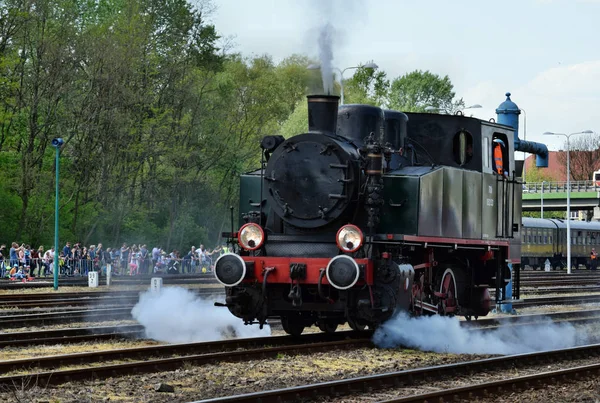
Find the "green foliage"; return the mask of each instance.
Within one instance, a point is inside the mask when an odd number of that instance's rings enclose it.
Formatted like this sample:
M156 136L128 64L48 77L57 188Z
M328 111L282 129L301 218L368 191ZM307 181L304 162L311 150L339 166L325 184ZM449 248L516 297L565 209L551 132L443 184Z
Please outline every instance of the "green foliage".
M544 181L549 182L553 181L551 176L546 169L533 166L527 168L525 174L526 175L525 182L528 183L539 183Z
M352 77L344 82L345 103L367 104L377 106L381 106L385 104L389 96L390 84L386 72L360 66L362 67L357 69Z
M256 166L259 158L258 142L263 135L276 133L305 93L310 77L305 56L293 56L277 65L267 56L246 59L238 55L226 55L217 47L219 37L215 27L205 22L201 11L186 0L163 2L152 0L104 0L96 2L65 2L61 0L40 0L34 4L11 0L0 5L0 165L4 178L0 190L4 202L0 209L0 224L5 241L20 240L48 245L53 241L54 205L54 149L49 146L51 138L62 136L66 141L61 153L60 242L70 239L113 246L125 241L131 243L161 243L164 248L183 249L198 243L216 243L237 193L238 174Z
M285 138L289 138L297 134L302 133L308 131L308 106L306 100L302 99L303 100L298 101L295 108L293 112L286 121L282 124L280 132Z
M441 77L428 71L417 70L406 74L393 80L389 94L389 108L407 112L424 112L426 107L430 106L436 108L441 111L446 111L452 113L464 107L464 100L455 100L455 93L453 90L453 85L448 76Z

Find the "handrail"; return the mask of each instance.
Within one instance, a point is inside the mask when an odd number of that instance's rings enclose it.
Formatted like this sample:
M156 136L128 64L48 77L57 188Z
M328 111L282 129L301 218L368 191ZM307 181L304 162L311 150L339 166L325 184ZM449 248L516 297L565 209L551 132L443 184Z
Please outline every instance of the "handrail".
M567 181L549 181L547 182L531 182L523 184L523 191L527 193L541 193L543 189L543 193L562 192L566 192L567 188ZM600 181L585 180L587 181L570 181L570 188L571 192L589 192L600 191Z

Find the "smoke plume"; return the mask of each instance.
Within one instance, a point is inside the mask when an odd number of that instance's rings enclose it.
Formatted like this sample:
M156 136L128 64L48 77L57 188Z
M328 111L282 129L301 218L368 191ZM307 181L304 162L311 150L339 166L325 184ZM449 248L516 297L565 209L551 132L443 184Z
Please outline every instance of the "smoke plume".
M507 326L488 331L473 330L460 326L460 321L456 318L433 316L412 318L402 313L380 326L373 336L373 341L378 347L387 348L402 346L437 352L452 353L487 354L514 354L564 348L585 344L588 340L588 335L579 333L570 323L554 323L548 318L537 320L533 326Z
M319 50L319 55L324 93L330 95L333 91L334 76L333 71L333 50L334 28L330 23L327 23L320 28L318 40Z
M213 301L203 300L191 291L180 287L164 287L159 293L148 291L140 294L139 302L132 308L132 315L145 329L146 337L163 342L177 343L196 342L225 339L231 337L237 337L241 338L270 336L271 332L268 325L261 331L257 325L244 325L241 319L233 316L227 308L213 306Z

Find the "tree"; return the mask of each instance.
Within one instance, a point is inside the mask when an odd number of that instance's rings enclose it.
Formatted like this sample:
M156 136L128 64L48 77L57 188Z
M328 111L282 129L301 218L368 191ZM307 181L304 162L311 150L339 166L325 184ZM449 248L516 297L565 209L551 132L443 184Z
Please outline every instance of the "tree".
M376 70L372 68L367 68L361 65L350 79L344 81L344 89L345 103L369 104L376 106L384 106L387 102L389 95L390 83L387 77L387 72L380 70Z
M600 169L600 135L595 133L593 134L579 135L571 137L569 142L570 174L572 180L580 181L593 179L591 174ZM558 161L566 170L566 152L562 152L558 154ZM566 141L563 148L567 149Z
M458 110L464 107L464 102L462 98L456 101L453 86L448 76L441 77L428 71L417 70L406 74L393 80L389 94L389 108L407 112L425 112L425 108L430 106L449 113L453 113Z

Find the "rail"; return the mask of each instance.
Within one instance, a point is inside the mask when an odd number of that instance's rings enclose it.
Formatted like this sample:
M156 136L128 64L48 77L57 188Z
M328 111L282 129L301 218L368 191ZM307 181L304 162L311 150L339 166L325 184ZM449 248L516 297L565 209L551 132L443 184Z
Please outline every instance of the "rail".
M547 193L567 192L567 181L555 181L553 182L532 182L523 184L523 193L540 193L542 192ZM587 181L570 181L570 192L596 192L600 191L600 181L585 180Z

